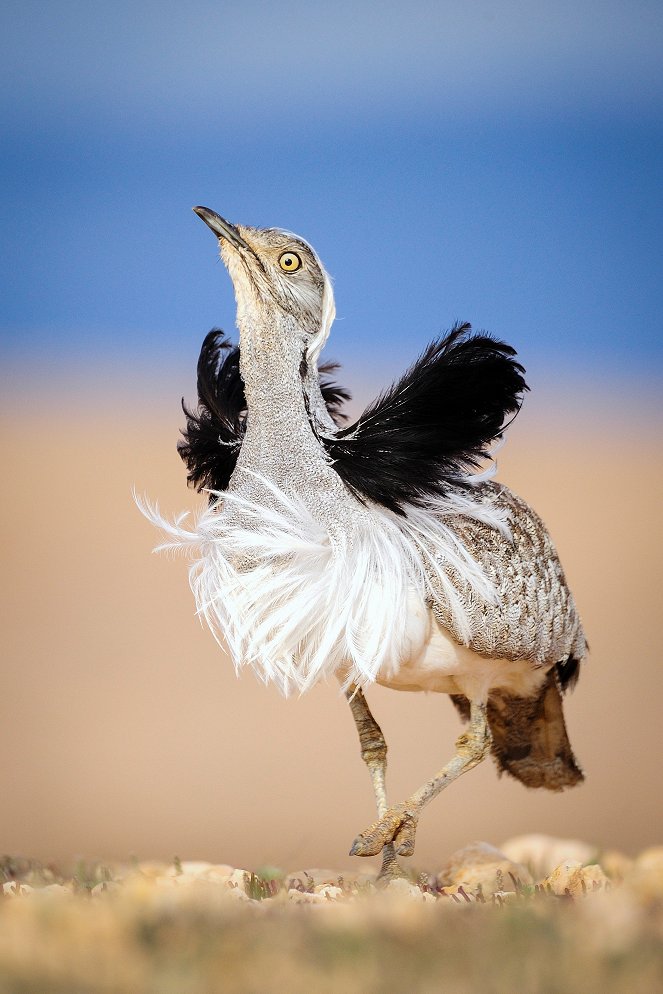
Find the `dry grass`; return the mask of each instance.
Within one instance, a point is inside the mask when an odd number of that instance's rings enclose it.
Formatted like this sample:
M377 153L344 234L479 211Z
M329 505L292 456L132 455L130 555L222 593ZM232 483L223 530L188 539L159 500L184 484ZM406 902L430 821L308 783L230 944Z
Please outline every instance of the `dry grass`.
M106 867L80 864L66 872L29 861L4 858L4 899L0 901L0 993L5 994L220 994L225 991L272 994L375 994L439 992L497 994L512 991L522 994L652 994L663 989L663 849L646 852L634 862L606 855L604 868L569 865L532 884L496 875L500 891L477 884L446 886L439 876L377 890L368 876L341 876L330 871L249 873L226 866L180 863Z

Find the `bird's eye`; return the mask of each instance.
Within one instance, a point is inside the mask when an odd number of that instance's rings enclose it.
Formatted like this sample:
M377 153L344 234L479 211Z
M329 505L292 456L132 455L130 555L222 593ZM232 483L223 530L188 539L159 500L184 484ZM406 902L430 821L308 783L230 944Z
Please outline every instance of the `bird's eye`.
M301 268L302 263L300 258L295 252L284 252L279 259L279 264L282 270L286 272L294 272Z

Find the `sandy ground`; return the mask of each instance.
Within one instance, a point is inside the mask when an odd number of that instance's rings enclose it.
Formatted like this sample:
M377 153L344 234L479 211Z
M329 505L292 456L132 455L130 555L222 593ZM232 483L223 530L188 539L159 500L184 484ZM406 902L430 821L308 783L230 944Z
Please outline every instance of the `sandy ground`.
M356 833L373 820L372 794L347 707L333 684L316 688L302 699L285 700L247 674L238 682L231 665L195 618L183 561L149 555L157 537L132 504L131 486L158 498L168 512L196 506L200 498L188 491L174 445L181 419L169 398L114 415L109 405L91 407L88 396L32 406L15 404L4 415L2 515L6 567L2 576L3 651L0 793L3 799L0 850L43 858L125 858L129 856L171 858L175 853L239 866L348 865L347 851ZM661 840L660 711L663 677L659 648L661 467L651 463L656 437L635 423L612 432L565 408L563 418L551 407L539 419L520 417L500 458L500 477L533 503L551 528L585 622L593 653L567 706L571 739L587 774L587 784L561 795L533 792L496 774L490 761L455 785L429 808L421 821L414 863L432 870L452 851L476 837L498 844L508 836L530 831L590 838L598 845L634 852ZM448 699L373 689L367 695L390 745L390 794L395 801L407 795L449 757L460 725Z
M332 870L271 871L262 876L228 865L181 861L105 865L78 863L72 871L6 858L0 859L0 994L210 994L214 992L293 994L403 994L404 990L416 994L500 994L510 990L531 994L655 994L663 989L663 847L649 849L633 860L613 851L591 859L591 847L578 841L527 836L507 842L503 853L480 843L455 854L440 872L412 882L402 878L378 887L370 878Z

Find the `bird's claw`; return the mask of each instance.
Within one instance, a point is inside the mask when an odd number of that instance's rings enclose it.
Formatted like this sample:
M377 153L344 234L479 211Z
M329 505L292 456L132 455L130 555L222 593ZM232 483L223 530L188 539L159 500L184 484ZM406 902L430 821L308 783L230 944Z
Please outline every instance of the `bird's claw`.
M370 826L356 837L350 851L350 856L371 856L379 854L386 844L393 842L396 855L409 856L414 852L416 831L419 814L417 807L410 803L405 802L390 807L384 816Z

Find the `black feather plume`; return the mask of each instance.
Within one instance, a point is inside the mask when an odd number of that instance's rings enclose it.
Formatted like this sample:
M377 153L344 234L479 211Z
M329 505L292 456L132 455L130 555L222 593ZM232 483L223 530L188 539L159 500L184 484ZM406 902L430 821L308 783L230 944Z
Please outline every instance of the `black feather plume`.
M338 363L330 361L320 364L319 369L321 394L332 419L339 427L349 419L343 412L343 404L351 400L351 395L348 390L329 379L329 374L333 373L341 367Z
M519 410L523 391L528 389L523 376L524 368L514 360L515 349L484 334L470 335L470 324L454 326L448 335L430 345L404 376L366 409L356 424L340 430L336 438L323 440L337 472L354 493L402 514L404 504L421 505L432 496L444 495L450 487L463 486L463 477L489 455L487 446L502 433L506 416Z
M246 404L243 384L239 371L239 348L232 345L221 330L213 329L206 336L202 346L197 368L198 407L195 411L182 404L186 419L186 427L182 432L183 440L178 443L178 452L188 468L187 482L199 491L204 489L225 490L235 466L244 435L246 422Z
M569 689L574 689L579 677L580 664L579 660L570 655L566 660L561 661L556 664L556 670L562 692L566 692Z
M235 467L246 429L246 400L239 367L240 352L238 346L233 346L220 329L214 329L207 334L201 349L197 370L198 407L192 411L182 400L182 407L186 417L186 427L182 432L183 438L176 448L188 469L187 482L199 491L206 489L217 491L226 489ZM327 377L339 368L337 363L327 362L319 367L321 393L333 420L339 425L348 420L342 412L342 404L350 399L350 392Z

